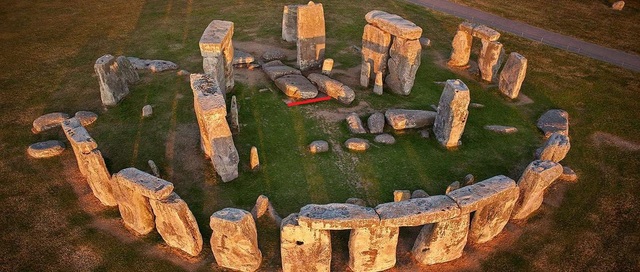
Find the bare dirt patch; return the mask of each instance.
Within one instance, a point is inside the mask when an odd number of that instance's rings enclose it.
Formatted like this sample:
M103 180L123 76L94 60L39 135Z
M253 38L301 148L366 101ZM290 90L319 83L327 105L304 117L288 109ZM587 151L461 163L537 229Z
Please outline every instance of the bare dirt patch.
M598 131L593 133L590 137L594 144L599 147L603 145L612 146L622 150L629 151L640 151L640 144L630 141L624 139L615 135L604 132Z

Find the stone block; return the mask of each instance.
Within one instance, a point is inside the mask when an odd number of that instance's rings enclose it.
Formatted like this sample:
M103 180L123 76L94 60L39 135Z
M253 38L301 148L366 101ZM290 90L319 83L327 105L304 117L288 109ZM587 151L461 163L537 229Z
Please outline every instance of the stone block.
M347 125L349 130L352 134L366 134L367 132L359 116L355 113L350 113L346 118Z
M460 79L454 80L447 80L445 87L439 101L437 115L434 122L434 133L437 140L444 146L448 148L456 147L461 144L460 139L464 131L468 115L468 106L470 102L470 93L468 88Z
M484 81L491 82L496 82L498 75L498 71L503 61L505 53L503 46L500 42L492 41L482 40L482 49L479 57L478 58L478 65L480 72L481 77Z
M249 212L240 209L232 208L226 208L212 214L210 218L210 226L213 231L210 242L213 253L218 266L229 269L244 271L255 271L259 268L262 261L262 253L258 247L257 232L254 219Z
M45 114L35 119L32 124L33 125L32 132L35 133L39 133L46 130L60 126L64 120L68 119L69 115L65 113L56 112L52 113Z
M229 21L213 20L207 27L200 38L199 45L203 61L203 66L205 73L211 75L219 84L223 92L226 93L234 87L233 70L233 65L234 51L232 39L234 32L234 23Z
M285 272L330 271L331 265L331 254L332 252L330 231L313 229L299 225L298 220L298 214L294 213L282 220L280 231L280 244L282 263L282 270Z
M105 206L117 206L117 201L112 189L111 176L107 168L103 157L101 153L98 149L95 149L90 152L81 154L81 161L78 161L78 164L82 164L82 168L85 172L87 181L95 197Z
M538 119L537 123L537 127L544 133L544 137L548 138L554 133L558 133L565 136L569 136L569 115L566 111L559 109L553 109L546 112Z
M370 24L375 26L399 38L406 39L416 40L420 38L422 34L422 29L412 22L405 19L397 15L388 13L383 11L375 10L368 12L365 16L366 21Z
M468 236L468 242L477 244L488 242L498 235L509 221L512 212L519 195L519 188L515 187L511 187L498 199L493 202L478 209L474 214Z
M556 132L554 133L548 138L543 147L541 147L537 153L537 159L542 160L546 160L556 162L560 162L565 158L571 147L569 137Z
M364 28L362 39L362 51L361 51L363 63L368 63L370 67L370 71L366 74L362 74L361 82L367 82L367 87L372 75L373 76L380 71L383 75L386 71L387 61L389 56L389 52L391 41L391 36L389 33L367 23Z
M366 228L359 228L351 230L349 241L349 268L353 271L381 271L389 269L395 266L396 260L396 250L398 242L399 227L384 227L376 225Z
M396 130L400 130L412 128L419 128L428 126L433 125L436 118L437 113L432 111L417 110L395 109L390 109L385 112L385 117L388 124L392 126Z
M177 194L173 193L165 199L161 200L150 199L150 203L155 217L155 224L158 232L166 243L170 246L181 250L192 256L198 256L202 250L203 244L203 239L198 227L196 220L185 201L180 198Z
M118 172L116 176L120 182L120 184L128 187L136 193L151 199L161 200L167 198L173 191L174 187L172 183L135 168L127 168Z
M394 193L394 202L398 202L403 201L410 199L411 196L411 192L408 190L395 190Z
M107 54L97 59L94 65L94 69L99 81L102 104L106 106L114 106L124 98L129 92L129 90L126 77L123 75L128 73L120 70L128 67L121 67L114 56Z
M321 3L316 4L311 1L306 5L299 5L297 12L297 60L298 66L302 71L315 67L319 67L322 63L324 59L325 49L325 24L323 7Z
M405 95L409 95L414 84L416 74L421 62L421 52L422 48L420 44L419 40L409 40L396 37L393 40L389 53L390 57L388 61L388 67L389 75L387 75L385 81L390 90L396 94Z
M27 152L31 157L36 158L48 158L60 155L65 149L65 144L57 140L50 140L49 141L39 142L33 144L28 147Z
M503 175L499 175L468 186L466 186L450 192L447 195L457 203L462 214L470 213L492 203L503 201L506 197L510 195L510 190L516 187L515 181Z
M463 214L461 216L437 222L423 227L413 246L412 253L416 261L423 265L429 265L451 261L462 256L464 248L466 244L469 228L470 214Z
M474 27L472 33L473 37L475 37L479 38L483 40L492 41L497 41L500 37L500 33L497 31L485 25L474 25Z
M275 81L276 86L284 93L288 96L292 98L299 99L308 99L316 97L318 93L318 89L305 77L301 75L295 74L290 74L277 78Z
M309 228L321 230L344 230L370 227L379 223L380 219L373 208L343 203L333 203L323 205L311 204L304 206L300 211L298 221L300 225Z
M385 117L383 113L379 112L374 112L376 113L371 114L367 120L367 123L370 133L374 134L378 134L382 133L384 128L385 122Z
M517 184L520 191L520 195L518 200L515 205L512 215L512 219L524 219L528 217L542 205L545 189L562 174L563 170L561 165L551 161L546 161L536 160L529 164L523 173Z
M346 148L352 151L359 151L357 152L366 151L370 147L369 143L367 140L359 138L351 138L344 142Z
M516 52L511 52L500 74L499 81L499 89L501 93L510 98L513 99L517 98L519 95L521 87L526 75L527 67L528 63L526 58L520 54Z
M431 223L442 221L456 217L460 215L460 209L454 200L446 196L439 195L422 198L417 198L399 202L391 202L378 205L375 209L380 217L382 226L393 227L420 226Z
M330 78L324 75L313 73L308 75L308 79L312 82L317 86L319 91L324 93L344 104L349 105L355 98L355 92L351 88L339 81Z
M457 32L452 41L452 51L448 65L454 67L464 67L468 65L470 57L472 45L473 38L471 34L474 26L469 23L462 23L458 28Z
M285 5L283 10L282 31L282 39L288 42L296 42L297 38L297 23L298 25L297 17L298 5Z

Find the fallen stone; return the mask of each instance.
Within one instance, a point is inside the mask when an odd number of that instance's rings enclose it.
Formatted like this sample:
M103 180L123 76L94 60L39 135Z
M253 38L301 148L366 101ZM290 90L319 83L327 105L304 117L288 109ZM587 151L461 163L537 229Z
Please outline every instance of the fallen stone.
M464 214L458 217L438 222L423 227L414 244L412 251L413 256L417 262L423 265L429 265L447 262L458 258L462 256L464 248L466 244L468 235L470 218L469 214Z
M266 51L265 51L262 56L262 58L265 62L269 62L277 60L285 60L287 57L285 52L279 49L271 49Z
M383 93L383 83L383 76L382 72L377 72L375 75L375 80L374 85L373 92L378 95L382 95Z
M464 131L468 115L468 107L470 100L470 93L468 88L460 79L448 80L439 101L437 115L434 122L434 133L437 140L444 146L448 148L456 147L461 144L460 139Z
M143 171L133 168L127 168L117 172L116 177L121 181L121 185L125 185L137 193L148 198L159 200L166 199L173 191L174 187L172 183L154 176Z
M321 230L341 230L363 228L369 227L378 223L380 219L373 208L343 203L332 203L323 205L311 204L302 207L300 211L298 221L300 225L309 228Z
M151 116L153 113L153 109L151 105L145 105L142 109L142 117L151 117Z
M230 105L229 118L230 128L233 132L238 133L239 133L240 128L239 119L238 106L236 97L234 94L231 99Z
M408 190L395 190L394 193L394 202L398 202L403 201L410 199L411 196L411 192Z
M335 60L328 58L323 61L322 70L322 74L328 76L331 74L333 68L334 62L334 61Z
M308 271L329 272L331 267L331 255L332 251L331 244L331 236L329 230L318 230L298 225L298 214L294 213L282 220L280 231L280 243L282 266L282 271Z
M421 37L419 40L422 47L422 49L426 49L431 46L431 41L430 39L425 37Z
M282 39L288 42L295 42L297 39L297 15L298 5L285 5L283 10L282 31Z
M426 139L430 138L430 133L428 129L422 129L424 130L420 130L420 134L422 138Z
M471 185L475 183L475 179L474 175L470 174L468 174L464 177L463 182L464 186L468 186Z
M258 155L258 151L256 147L254 146L252 146L250 153L250 168L252 171L256 171L260 168L260 164Z
M420 128L428 126L433 125L436 118L437 113L432 111L415 110L397 109L390 109L385 112L385 116L387 123L391 125L395 130L401 130L411 128Z
M612 4L612 9L615 10L620 11L624 8L625 4L625 1L617 1Z
M562 166L554 162L536 160L528 165L517 184L520 191L520 196L515 205L511 218L518 220L527 218L540 207L543 201L544 193L545 189L562 174L563 170Z
M510 134L518 132L518 129L514 127L509 126L495 125L487 125L483 127L485 128L483 129L490 131L503 134Z
M563 110L557 109L553 109L546 112L538 119L537 123L537 127L544 132L545 138L548 138L555 132L565 136L569 136L569 116L567 112Z
M262 216L267 212L270 203L268 197L263 195L259 195L257 199L253 209L252 209L251 213L254 217L254 219L260 218Z
M308 79L312 82L317 86L319 91L324 93L344 104L350 104L355 98L355 92L351 88L344 84L336 80L330 78L324 75L313 73L308 75Z
M387 63L391 41L391 36L389 33L367 23L364 28L362 39L362 67L363 73L361 73L361 85L364 83L363 87L367 87L372 75L373 77L378 73L384 74L386 71Z
M99 79L101 98L103 105L108 106L114 106L124 98L129 92L127 80L123 75L129 73L121 71L121 69L126 69L126 66L121 66L116 62L116 58L114 56L107 54L97 59L94 65L94 69Z
M468 240L471 243L478 244L490 241L500 233L508 222L519 195L519 190L517 187L513 187L507 190L508 193L502 195L500 199L497 199L493 202L478 209L475 213L471 222L471 226L469 231Z
M497 31L488 27L485 25L476 25L473 29L472 35L483 40L492 41L497 41L500 37L500 33Z
M232 38L234 33L234 23L229 21L213 20L209 24L201 36L199 43L200 51L203 58L203 65L204 73L210 75L219 85L223 93L227 93L234 87L233 66L234 51Z
M366 151L370 146L368 141L364 139L358 138L349 138L345 143L345 145L349 150L354 151Z
M493 203L502 201L505 197L512 194L511 190L516 187L515 181L503 175L499 175L483 181L467 186L452 191L446 194L457 203L462 214L470 213L479 209L480 208Z
M513 99L517 98L520 92L521 87L526 75L527 65L527 59L523 56L516 52L511 52L500 74L499 85L499 89L501 93L510 98Z
M110 173L107 168L103 157L101 153L98 149L91 150L91 152L80 154L81 161L78 161L79 166L83 169L86 174L86 180L95 197L105 206L117 206L118 204L114 191Z
M484 108L485 106L485 105L478 103L470 103L469 107L472 108Z
M346 200L345 203L350 204L356 205L360 206L365 207L367 206L365 201L359 198L350 198Z
M151 169L151 173L152 172L154 176L159 177L160 177L160 175L159 170L157 166L153 160L148 160L148 164Z
M411 195L411 199L424 198L425 198L429 197L428 193L427 193L423 190L415 190Z
M297 12L297 38L296 42L297 46L297 63L299 68L304 71L312 68L321 66L324 59L325 49L325 23L323 7L321 3L316 4L311 1L306 5L299 5Z
M482 40L482 49L479 57L478 58L478 65L480 72L481 77L484 81L491 82L496 82L498 77L498 71L503 61L505 53L503 46L500 42L494 41L490 41Z
M374 138L374 142L379 143L390 145L395 144L396 140L395 139L392 135L388 134L384 133L386 134L382 134L378 135Z
M393 227L420 226L453 218L460 216L460 210L457 204L451 198L441 195L424 198L417 198L399 202L391 202L378 205L375 209L380 217L382 226Z
M388 63L389 74L386 78L385 81L390 90L396 94L405 95L409 95L414 84L416 72L420 65L421 61L421 46L419 40L408 40L396 37L393 40L389 53L390 57Z
M374 225L369 227L353 229L350 233L349 244L349 260L348 264L351 271L383 271L394 267L396 262L396 251L398 242L399 228L395 227L383 227Z
M559 176L558 180L568 182L576 182L578 178L577 174L569 167L565 166L564 165L562 174Z
M259 268L262 261L262 253L258 247L257 232L254 220L250 213L240 209L230 208L226 208L212 214L210 218L210 226L213 231L210 242L213 253L218 266L230 269L244 271L255 271Z
M54 140L47 141L35 143L29 146L27 150L28 155L34 158L48 158L60 155L64 150L65 146L61 141Z
M80 121L81 125L86 127L86 126L90 125L96 121L98 117L98 115L92 112L88 111L79 111L75 113L74 117L78 119Z
M420 38L422 34L422 29L412 22L405 19L397 15L388 13L383 11L374 10L369 12L365 16L365 18L368 23L373 25L399 38L416 40Z
M262 67L263 71L268 75L271 80L275 81L276 79L286 75L301 75L300 71L291 67L284 65L281 61L277 60L263 64Z
M234 49L233 65L238 65L249 64L255 61L255 58L250 54L246 52L240 50Z
M95 149L97 149L97 144L93 138L89 134L87 130L83 127L78 119L74 117L75 118L69 118L62 122L62 129L71 145L80 171L83 176L87 176L86 170L81 162L83 161L82 154L86 154L89 153Z
M316 97L318 93L318 89L305 77L301 75L295 74L290 74L277 78L275 81L276 86L288 96L292 98L301 99L308 99Z
M321 140L316 140L318 141L313 141L309 146L309 150L312 154L325 152L329 151L329 146L328 142Z
M142 59L134 57L126 57L129 61L136 70L147 70L151 71L155 73L161 72L169 70L176 70L180 67L178 65L170 61L162 60L154 60Z
M461 186L459 181L455 181L446 188L445 194L449 194L451 192L460 188L460 186Z
M69 115L65 113L55 112L53 113L49 113L41 116L37 118L33 121L33 126L32 133L39 133L46 130L60 126L64 120L68 119Z
M170 246L181 250L192 256L198 256L202 250L203 244L203 239L195 218L184 200L182 200L177 194L173 193L163 200L149 200L155 217L155 224L158 232L166 243Z
M369 129L369 132L373 134L378 134L383 132L385 122L385 118L384 114L379 112L376 112L369 116L367 120L367 124Z
M367 132L359 116L355 113L350 113L346 118L347 125L349 130L352 134L366 134Z
M569 137L566 136L559 133L553 133L547 140L544 145L544 146L539 149L536 155L537 159L542 160L546 160L556 162L560 162L565 158L571 147Z
M472 35L473 29L476 26L468 22L462 22L458 27L458 29L452 41L452 52L449 60L447 64L452 67L464 67L468 65L471 52L472 43L473 39Z

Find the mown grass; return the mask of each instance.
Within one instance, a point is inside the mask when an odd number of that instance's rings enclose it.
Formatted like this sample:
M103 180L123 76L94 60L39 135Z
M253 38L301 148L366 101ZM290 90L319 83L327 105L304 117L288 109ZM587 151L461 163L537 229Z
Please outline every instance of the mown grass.
M100 113L98 121L89 128L113 173L129 166L148 171L147 160L153 159L160 168L162 176L175 184L176 192L189 203L206 241L210 235L208 220L210 214L225 207L250 209L259 193L267 195L283 217L309 203L342 202L350 197L361 197L371 205L391 201L393 189L423 189L432 194L442 194L447 185L471 172L480 180L502 173L516 179L542 141L534 125L538 116L550 108L563 108L571 114L572 150L565 162L580 174L580 183L570 187L560 208L545 208L523 228L523 233L513 246L495 252L481 264L486 270L569 270L573 269L630 270L638 266L638 201L639 153L595 146L589 137L595 131L605 131L633 141L640 130L635 114L638 110L639 75L506 34L501 39L508 51L518 51L529 58L530 69L522 91L536 102L519 107L501 98L494 87L485 88L469 78L463 78L472 91L472 100L487 107L471 110L460 151L445 151L433 139L423 140L416 131L396 135L398 142L395 146L375 146L365 153L333 152L311 156L304 148L313 140L323 139L340 144L350 137L344 122L334 123L312 117L315 110L334 110L342 105L332 102L287 109L281 93L259 92L258 87L238 84L235 91L240 107L241 132L234 137L241 159L239 179L222 184L200 150L191 91L185 79L170 72L158 74L141 73L142 80L122 103L105 111L100 105L98 86L91 64L104 53L172 60L191 72L202 71L197 42L204 28L213 19L234 20L236 40L255 41L292 48L279 40L283 1L234 1L233 5L219 1L78 2L49 1L22 3L17 0L1 7L0 65L5 68L0 75L0 130L2 134L0 172L6 181L0 190L2 242L0 264L1 270L81 270L90 263L89 269L110 271L181 270L174 263L147 253L158 241L157 233L141 240L124 241L92 224L97 218L107 220L119 217L113 208L91 215L80 207L87 204L78 198L73 186L80 179L71 151L58 158L43 160L27 159L24 149L35 141L65 138L59 129L32 136L29 123L44 112L90 110ZM431 104L437 104L442 87L434 82L460 77L435 63L449 55L450 41L459 20L401 2L377 1L323 1L327 20L327 53L346 68L359 64L359 56L348 50L351 45L359 46L365 13L374 8L396 13L419 24L434 45L424 53L411 97L373 95L356 87L358 102L365 101L376 111L391 108L429 109ZM265 256L264 270L274 270L279 264L277 229L268 219L259 219L259 242ZM486 124L514 125L521 131L514 135L494 135L481 129ZM101 257L96 262L79 262L68 255L86 247ZM248 156L251 146L258 146L262 167L259 172L248 171ZM344 270L345 235L337 235L336 270ZM204 264L199 270L210 270L213 257L205 244ZM139 118L144 104L154 105L153 118Z

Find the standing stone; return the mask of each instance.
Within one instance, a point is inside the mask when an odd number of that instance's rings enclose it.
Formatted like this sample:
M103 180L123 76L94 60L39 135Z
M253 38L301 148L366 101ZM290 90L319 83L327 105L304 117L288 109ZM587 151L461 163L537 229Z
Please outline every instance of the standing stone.
M410 199L411 197L411 192L408 190L395 190L394 193L394 202L398 202Z
M498 72L504 57L504 50L503 46L500 42L494 41L482 40L482 49L480 55L478 59L478 63L480 74L482 79L488 82L494 82L497 80Z
M306 227L323 230L344 230L370 227L380 222L380 218L373 208L351 204L341 203L331 203L322 205L314 204L309 204L301 208L299 215L299 224Z
M625 6L625 2L623 1L617 1L612 4L612 9L619 11L621 11L624 7Z
M78 119L80 122L82 126L86 126L90 125L96 121L98 117L98 115L92 112L88 111L79 111L75 113L74 117Z
M255 271L259 268L262 261L262 254L258 247L257 232L254 220L250 213L241 209L231 208L226 208L212 214L210 218L210 226L213 231L210 242L214 257L218 265L225 268L242 271Z
M412 128L419 128L427 126L433 125L436 118L437 112L418 110L392 109L390 109L385 112L385 118L388 124L392 126L396 130L400 130Z
M322 74L329 76L331 73L333 68L334 62L334 60L329 58L328 58L323 61L322 70Z
M299 69L304 71L314 67L319 67L322 63L324 59L325 49L325 26L324 13L322 4L316 4L311 1L306 5L302 5L298 6L297 19L297 61Z
M565 136L569 136L569 115L566 111L558 109L553 109L546 112L538 119L537 124L538 128L543 131L545 138L549 138L553 133L557 133L561 134Z
M457 79L455 80L447 80L446 85L441 96L438 107L438 112L434 124L434 133L438 141L447 148L456 147L460 145L460 139L463 133L466 123L468 115L468 107L470 100L470 92L466 85L461 80Z
M134 67L127 57L123 56L120 56L116 58L116 62L118 66L118 70L122 78L124 79L126 83L131 84L132 84L136 82L140 79L138 74Z
M410 199L405 201L384 203L377 206L375 209L379 216L382 226L396 227L419 226L437 222L441 222L447 220L455 218L461 215L461 209L454 200L447 196L440 195L423 198Z
M238 106L236 97L234 94L231 99L230 106L230 110L229 114L230 120L230 128L233 132L238 133L240 129L239 120Z
M359 116L355 113L351 113L346 117L346 121L348 126L348 128L352 134L366 134L367 132L363 125L363 124Z
M562 174L563 170L561 165L551 161L546 161L536 160L528 165L518 182L518 186L520 190L520 195L518 200L515 205L512 216L512 219L524 219L528 217L542 205L545 189Z
M313 73L308 75L308 79L312 82L317 86L319 91L324 93L344 104L350 104L355 98L355 92L351 88L344 84L336 80L332 79L327 76L315 73Z
M370 133L374 134L378 134L383 132L385 121L385 117L383 113L377 112L371 115L367 120L367 122Z
M508 222L519 195L519 190L516 186L508 190L506 194L488 205L481 207L476 211L472 220L469 232L468 239L469 242L478 244L487 242L491 240L501 232Z
M472 43L473 39L472 35L474 25L468 22L462 22L459 26L455 36L452 41L452 51L450 59L447 65L454 67L463 67L468 65L471 52Z
M383 227L378 225L374 225L366 228L358 228L351 230L349 241L349 267L353 272L364 271L381 271L389 269L395 266L396 260L396 250L398 242L399 227Z
M517 98L520 92L521 87L526 75L527 67L527 59L523 56L516 52L512 52L509 56L500 74L499 84L499 88L502 93L506 96L512 99Z
M367 62L363 62L361 66L360 83L361 86L366 88L367 87L369 86L370 77L371 75L371 63Z
M372 10L365 15L365 20L370 24L377 27L386 32L387 32L396 37L407 39L416 40L420 38L422 34L422 29L412 22L405 19L395 14L391 14L383 11L376 10Z
M151 105L145 105L142 109L142 117L150 117L153 113L153 109Z
M82 168L85 169L87 182L92 191L94 196L105 206L114 206L118 205L117 200L112 189L111 175L107 168L103 157L101 153L98 149L95 149L90 152L81 154L82 161L77 162L83 164Z
M391 91L398 94L405 95L409 95L414 84L415 76L421 61L421 46L419 40L409 40L398 37L395 37L390 50L390 58L388 62L389 75L387 76L385 81Z
M254 206L254 207L251 212L252 216L254 216L254 220L261 217L265 213L266 213L269 207L270 203L268 197L264 195L259 195Z
M114 56L107 54L97 59L94 65L94 69L99 79L101 98L103 105L108 106L114 106L124 98L129 92L128 84L127 82L128 78L124 75L131 73L128 71L124 71L132 66L123 66L119 65ZM130 72L137 74L135 71Z
M82 155L87 154L97 148L97 144L93 138L89 134L87 130L83 127L78 119L74 117L75 118L69 118L62 122L62 129L70 143L77 161L80 172L85 177L87 176L87 172L84 166L83 161Z
M60 126L62 122L69 118L69 115L65 113L55 112L46 114L45 114L35 119L32 124L33 125L32 132L36 134L46 130Z
M60 155L65 149L65 144L57 140L50 140L49 141L39 142L33 144L28 147L27 152L31 157L36 158L48 158Z
M196 256L200 254L203 246L203 239L198 227L196 220L185 201L180 198L176 193L173 193L165 199L161 200L150 199L150 203L155 217L155 224L158 232L166 243L170 246L181 250L192 256Z
M469 214L465 214L458 217L434 223L423 227L413 246L412 253L415 259L422 265L428 265L447 262L458 258L462 256L463 250L466 245L470 218Z
M260 164L258 155L258 151L256 147L254 146L252 146L250 153L250 168L252 171L256 171L260 168Z
M234 50L232 40L234 32L234 23L229 21L213 20L207 27L203 33L199 42L200 51L203 58L203 66L205 74L211 75L214 80L218 83L223 93L227 93L232 90L234 86L233 69Z
M374 85L373 92L378 95L382 95L383 93L383 73L381 72L377 72L375 75L375 81Z
M568 137L559 133L553 133L547 140L544 146L539 149L536 155L537 159L542 160L546 160L555 162L559 162L565 158L570 149L570 141Z
M298 225L298 214L294 213L282 220L280 231L282 270L285 272L330 271L332 250L331 245L331 238L330 231L326 230L318 230Z
M316 140L318 141L313 141L309 146L309 150L312 154L325 152L329 151L329 146L328 142L321 140Z
M366 73L361 73L361 83L367 83L362 86L367 87L372 75L374 76L379 72L383 74L386 72L387 62L391 40L391 36L389 33L367 23L364 28L362 39L362 69L369 68Z
M297 25L298 23L297 19L298 5L285 5L283 10L282 31L282 39L288 42L296 42L297 38Z

